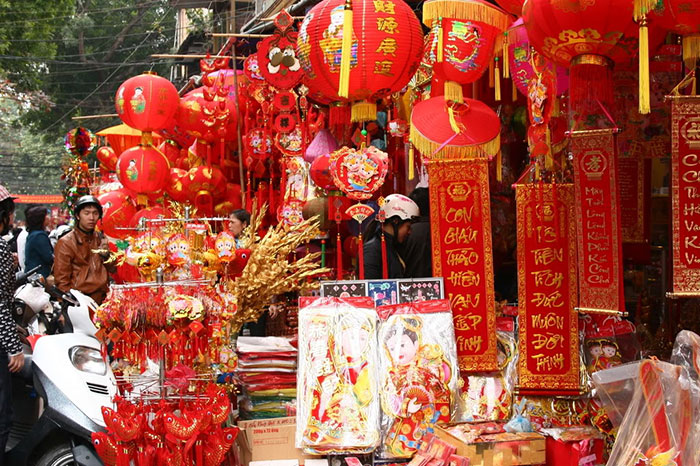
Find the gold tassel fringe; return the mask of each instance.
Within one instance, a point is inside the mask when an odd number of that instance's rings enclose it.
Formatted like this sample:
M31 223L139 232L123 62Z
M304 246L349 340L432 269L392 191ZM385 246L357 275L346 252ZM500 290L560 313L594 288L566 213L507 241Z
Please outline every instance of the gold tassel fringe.
M496 156L496 179L498 182L502 182L503 178L503 174L502 155L502 151L499 150L498 154Z
M691 69L695 69L698 58L700 58L700 35L690 35L688 36L683 36L682 49L683 47L683 59L687 67Z
M442 18L437 18L437 57L436 59L438 63L443 62L444 58L444 53L443 49L444 45L444 39L443 35L444 33L442 25Z
M343 15L343 36L342 41L340 70L339 87L338 95L341 97L348 98L352 52L353 20L352 0L346 0Z
M499 65L499 59L497 56L495 59L494 77L495 87L495 101L501 101L501 79Z
M654 9L658 2L658 0L634 0L634 20L638 21Z
M472 21L485 23L502 31L505 31L511 23L511 19L509 15L496 9L486 2L473 2L461 0L429 0L424 3L423 8L423 21L426 26L430 27L434 20L438 18L452 18L461 20L467 18Z
M352 104L351 111L351 122L360 122L371 121L376 120L377 116L377 106L375 102L361 101Z
M449 101L458 102L463 102L463 90L461 84L453 81L445 81L444 86L444 96L445 100Z
M500 150L500 134L496 136L493 140L480 145L462 146L447 145L441 149L439 153L433 154L438 150L442 144L431 140L417 130L415 125L411 125L409 137L410 141L421 154L434 160L441 159L457 159L480 158L491 158L497 154Z
M490 60L489 63L488 72L489 88L494 88L495 84L494 73L494 60Z
M639 90L639 114L650 114L650 84L649 61L649 49L648 28L646 16L642 16L639 22L639 76L638 80Z
M408 180L413 180L415 177L414 156L414 147L413 145L409 143L408 162Z
M510 74L508 54L508 30L503 35L504 37L502 54L503 68L503 78L510 78Z

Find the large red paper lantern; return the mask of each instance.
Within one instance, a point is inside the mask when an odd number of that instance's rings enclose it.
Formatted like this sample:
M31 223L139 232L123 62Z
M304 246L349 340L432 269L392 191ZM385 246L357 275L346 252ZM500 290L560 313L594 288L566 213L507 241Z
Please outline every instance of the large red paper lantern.
M155 131L166 127L174 115L177 108L179 98L177 90L171 82L153 73L146 73L127 79L116 92L115 103L116 111L123 122L132 127L145 132Z
M316 186L325 190L333 190L337 189L330 170L331 161L329 153L318 156L311 164L309 173L312 180Z
M345 0L323 0L309 11L300 27L297 43L297 56L306 75L305 83L309 86L311 96L318 95L331 101L353 101L352 121L368 121L376 118L376 100L399 91L407 84L418 68L423 47L423 36L420 24L411 8L402 0L351 0L347 3L352 9L351 13L344 11ZM352 15L352 33L345 49L349 71L346 94L345 81L340 82L343 54L344 17Z
M103 216L101 222L102 231L107 235L113 238L124 238L133 233L127 229L119 229L128 227L131 219L135 214L137 210L130 196L124 190L114 190L101 195L98 198L103 210Z
M170 167L167 158L159 151L152 146L147 146L139 145L123 152L118 159L116 170L120 181L124 187L140 194L145 194L156 193L162 190L168 182Z
M461 101L462 97L461 85L474 82L480 78L487 69L493 56L498 38L511 22L512 18L505 12L484 0L429 0L423 4L423 23L432 28L426 46L426 62L432 66L434 75L438 81L444 82L445 96L450 100Z
M526 0L523 9L523 18L530 42L541 53L556 64L570 68L570 101L572 109L576 112L592 108L598 110L600 105L610 109L613 101L612 68L616 59L621 62L628 61L631 57L621 41L625 36L634 37L638 36L637 26L633 19L633 2L629 0Z
M189 170L186 175L181 178L183 189L188 198L198 210L206 215L211 215L214 211L214 200L219 198L225 193L226 185L226 180L219 168L210 166L199 166Z
M131 218L129 224L133 227L138 227L140 222L142 218L152 220L162 219L167 218L171 218L172 216L171 212L165 207L158 205L155 206L147 207L141 209L134 214ZM157 226L161 226L164 224L156 225ZM151 226L150 224L147 226Z
M179 168L171 168L170 170L168 183L166 185L165 189L168 195L176 202L185 202L187 199L188 193L184 191L183 179L187 174L187 170Z

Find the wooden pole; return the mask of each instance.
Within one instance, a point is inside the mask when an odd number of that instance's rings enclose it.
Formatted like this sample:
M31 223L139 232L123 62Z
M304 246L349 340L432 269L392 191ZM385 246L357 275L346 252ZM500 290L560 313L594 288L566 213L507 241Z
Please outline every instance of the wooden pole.
M230 59L233 58L243 60L247 58L246 56L238 56L234 57L227 55L224 56L214 55L209 56L202 54L151 54L151 58L160 58L164 59L177 58L187 59L185 58L204 59L209 59L226 58Z
M270 36L273 34L257 34L235 33L212 33L211 36L214 37L225 37L248 38L265 38Z
M85 120L90 119L107 118L111 118L118 117L119 115L115 113L113 114L104 114L92 115L78 116L74 116L70 119L75 120Z

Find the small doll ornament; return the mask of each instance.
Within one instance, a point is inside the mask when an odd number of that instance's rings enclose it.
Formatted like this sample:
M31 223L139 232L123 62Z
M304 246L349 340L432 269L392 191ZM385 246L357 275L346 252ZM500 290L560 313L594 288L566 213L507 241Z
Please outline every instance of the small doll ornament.
M235 259L236 239L230 231L224 230L218 234L215 240L215 249L220 261L223 263L229 263Z

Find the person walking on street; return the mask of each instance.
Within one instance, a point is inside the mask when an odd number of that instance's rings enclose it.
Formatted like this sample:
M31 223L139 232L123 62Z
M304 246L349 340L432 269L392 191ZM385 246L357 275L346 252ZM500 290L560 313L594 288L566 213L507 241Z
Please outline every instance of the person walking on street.
M117 269L114 264L104 264L110 255L107 240L103 234L95 231L96 224L102 217L103 209L96 196L87 195L80 198L76 203L74 210L74 215L76 223L74 230L64 236L57 242L54 253L53 273L56 285L61 291L66 292L75 289L91 297L99 306L105 298L109 287L109 272L113 272Z
M11 374L20 371L24 365L24 357L20 340L11 313L11 308L15 284L15 271L16 267L13 255L8 244L4 239L0 238L0 466L4 465L4 452L9 436L12 419L12 393ZM12 225L15 210L14 199L6 188L0 184L0 236L7 235Z
M31 206L25 212L27 227L29 233L25 247L25 270L32 270L35 266L40 266L39 272L45 279L51 274L54 258L54 252L46 228L50 219L46 208L42 206Z

